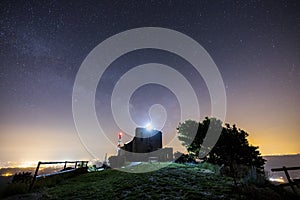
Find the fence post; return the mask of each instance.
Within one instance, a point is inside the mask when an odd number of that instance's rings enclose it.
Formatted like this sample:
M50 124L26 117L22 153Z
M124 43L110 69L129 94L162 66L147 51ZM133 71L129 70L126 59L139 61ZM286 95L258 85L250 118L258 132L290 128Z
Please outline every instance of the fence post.
M67 161L65 161L64 169L66 169Z
M284 165L283 167L283 170L285 174L292 189L295 194L297 194L297 193L294 187L293 182L290 177L287 169Z
M30 192L32 188L36 179L37 174L40 166L41 162L39 161L36 169L34 174L33 179L30 185L29 190Z

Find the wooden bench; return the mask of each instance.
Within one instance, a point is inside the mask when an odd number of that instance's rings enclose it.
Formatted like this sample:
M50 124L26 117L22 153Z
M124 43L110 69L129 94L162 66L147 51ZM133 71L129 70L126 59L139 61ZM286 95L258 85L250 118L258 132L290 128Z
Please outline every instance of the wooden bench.
M283 187L286 186L290 186L294 193L297 194L298 194L298 193L295 188L294 186L300 184L300 179L292 179L289 174L288 171L295 170L300 170L300 167L287 167L283 166L282 168L274 168L270 170L273 172L285 171L284 172L286 177L288 181L288 183L285 183L278 185Z

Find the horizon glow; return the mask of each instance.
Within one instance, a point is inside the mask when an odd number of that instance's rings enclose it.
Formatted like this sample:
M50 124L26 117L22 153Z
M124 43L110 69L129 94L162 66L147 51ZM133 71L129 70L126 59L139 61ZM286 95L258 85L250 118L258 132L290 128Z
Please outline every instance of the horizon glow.
M167 3L155 2L145 5L139 2L120 2L115 5L106 1L93 6L85 2L81 4L57 2L37 4L30 0L23 3L4 0L0 2L0 26L1 61L0 66L0 163L12 163L61 160L83 160L92 158L79 139L75 126L72 113L72 94L75 77L81 64L90 51L98 44L114 34L137 27L164 27L184 33L198 42L205 48L218 67L225 86L227 97L227 110L225 123L233 124L249 133L249 143L258 147L262 155L300 154L300 136L299 132L300 116L300 42L298 21L300 2L285 1L263 2L256 1L224 4L217 2L190 2L186 3L174 2ZM117 135L121 131L114 123L110 105L110 99L114 85L125 72L136 66L148 63L158 63L170 66L183 75L194 87L200 105L200 121L212 114L209 92L202 77L196 72L186 60L167 52L149 49L141 51L137 50L116 59L104 73L98 85L94 107L97 113L98 121L104 128L105 136L99 134L91 139L91 148L97 149L97 156L101 159L107 155L115 155L118 140ZM129 102L130 114L135 122L142 125L151 121L157 128L156 121L164 121L158 116L152 122L148 111L152 105L159 104L163 105L167 114L167 120L163 129L163 146L173 146L174 151L187 152L177 139L176 128L180 120L180 105L171 91L159 85L151 84L139 88L134 92ZM133 138L124 132L121 141L128 142ZM82 94L91 94L89 90L82 88ZM104 137L108 137L111 143L104 142ZM193 110L193 104L188 108Z

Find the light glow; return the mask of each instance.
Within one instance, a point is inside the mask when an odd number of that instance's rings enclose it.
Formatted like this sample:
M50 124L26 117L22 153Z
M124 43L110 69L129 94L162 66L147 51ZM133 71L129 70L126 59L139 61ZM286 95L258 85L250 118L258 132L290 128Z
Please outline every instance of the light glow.
M26 168L35 167L37 166L37 162L33 161L23 161L25 162L21 162L18 167L22 168Z
M9 172L8 172L1 174L1 176L8 177L8 176L12 176L13 174Z
M275 182L284 183L285 182L283 178L284 177L281 177L277 178L269 178L270 181Z
M145 128L149 131L153 130L153 127L151 123L147 123L145 126Z
M123 133L121 132L118 133L118 138L121 139L123 135Z

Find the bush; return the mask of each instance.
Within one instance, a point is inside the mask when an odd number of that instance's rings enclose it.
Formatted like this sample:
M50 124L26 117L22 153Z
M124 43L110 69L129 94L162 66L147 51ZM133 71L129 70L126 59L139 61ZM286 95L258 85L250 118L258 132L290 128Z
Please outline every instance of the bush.
M14 174L14 176L12 178L12 182L3 187L1 191L0 192L0 197L5 197L18 194L23 194L28 192L29 186L32 180L33 180L33 175L32 177L31 172L21 172Z
M217 165L212 164L207 162L202 162L204 163L200 163L199 166L203 169L207 169L213 172L218 175L220 174L220 167Z
M33 175L32 177L31 172L21 172L17 173L13 176L12 181L12 183L23 183L27 184L31 182L33 178Z
M192 158L194 157L189 156L191 155L186 154L182 154L182 155L174 161L177 163L196 163L196 161Z

